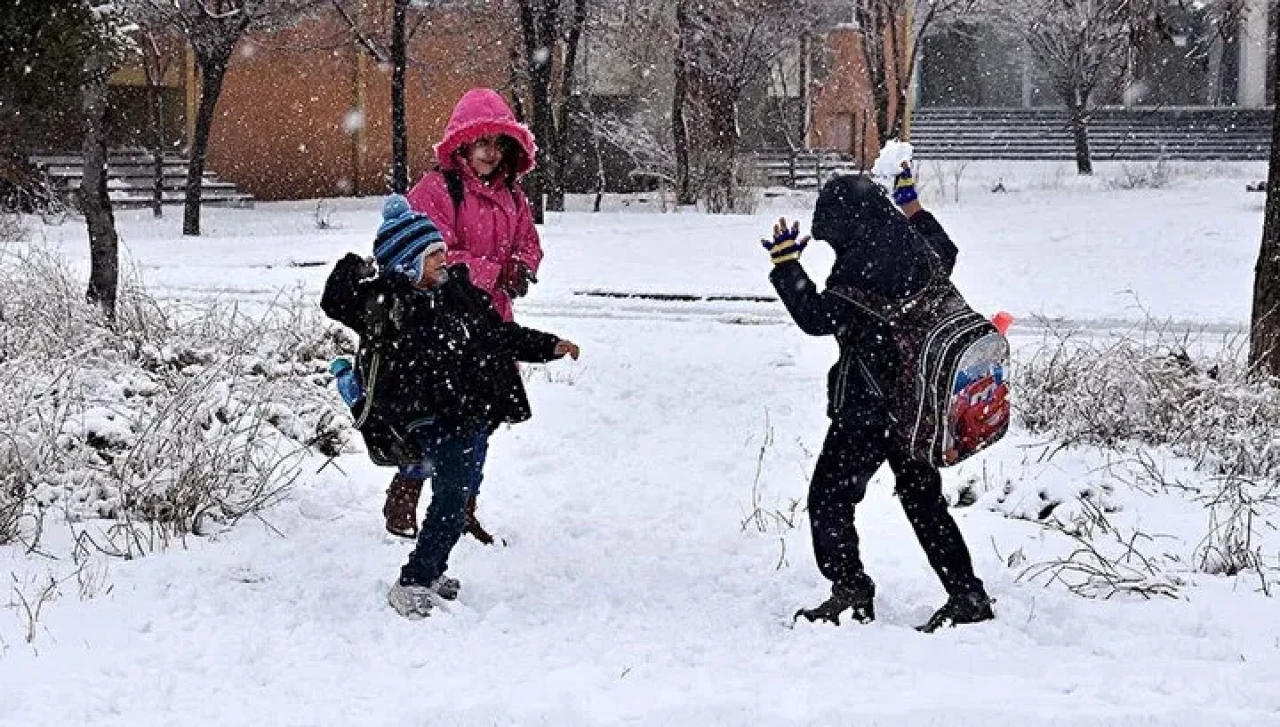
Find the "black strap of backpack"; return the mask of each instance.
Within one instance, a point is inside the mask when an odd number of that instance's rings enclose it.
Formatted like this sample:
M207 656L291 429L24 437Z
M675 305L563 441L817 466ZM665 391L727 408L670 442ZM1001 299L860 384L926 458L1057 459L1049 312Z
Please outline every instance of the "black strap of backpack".
M376 402L376 392L383 350L387 344L391 327L390 310L386 293L382 291L374 291L367 296L363 304L363 314L365 321L365 333L361 341L361 350L367 350L368 369L363 372L365 394L363 407L353 426L358 430L368 421Z
M465 193L464 183L461 174L455 169L442 169L441 173L444 179L449 196L453 202L455 215L462 204L464 199Z

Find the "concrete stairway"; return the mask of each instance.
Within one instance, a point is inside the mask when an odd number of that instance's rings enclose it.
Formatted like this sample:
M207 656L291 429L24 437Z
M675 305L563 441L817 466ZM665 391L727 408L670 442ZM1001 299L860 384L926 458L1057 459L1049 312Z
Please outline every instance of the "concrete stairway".
M154 183L154 158L149 152L122 151L110 153L108 164L108 191L113 204L122 208L146 207L152 203ZM46 172L54 188L72 197L77 194L83 172L83 161L81 155L32 155L30 161ZM216 175L206 170L203 184L202 205L248 207L254 202L252 196L242 192L232 183L220 180ZM179 155L165 155L163 162L163 199L165 205L179 205L183 203L188 159Z
M1088 133L1093 160L1267 160L1270 151L1271 109L1177 109L1103 109L1094 113ZM1074 147L1064 109L927 108L916 111L912 122L911 137L917 159L955 159L1074 160Z

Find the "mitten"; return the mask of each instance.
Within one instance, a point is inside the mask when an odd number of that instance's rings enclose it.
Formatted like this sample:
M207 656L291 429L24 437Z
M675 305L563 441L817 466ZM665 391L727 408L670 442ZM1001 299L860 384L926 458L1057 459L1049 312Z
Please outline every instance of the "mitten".
M761 244L769 252L773 265L779 265L786 262L798 260L810 239L809 235L799 239L799 222L795 222L792 226L787 227L785 219L780 219L773 229L773 235L772 239L761 240Z
M500 274L498 283L500 288L505 289L512 298L519 298L528 294L530 283L536 283L536 278L527 265L520 261L514 259L504 267Z
M895 176L892 196L895 203L900 207L904 206L918 199L918 196L912 171L908 163L903 161L901 172Z

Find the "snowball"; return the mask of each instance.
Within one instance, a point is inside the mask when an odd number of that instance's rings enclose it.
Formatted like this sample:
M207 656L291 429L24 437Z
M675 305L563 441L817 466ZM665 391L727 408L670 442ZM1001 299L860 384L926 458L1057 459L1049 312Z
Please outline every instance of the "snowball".
M895 140L889 140L881 150L872 169L873 176L891 178L902 172L901 166L903 162L910 162L912 158L912 145L908 142L902 142Z

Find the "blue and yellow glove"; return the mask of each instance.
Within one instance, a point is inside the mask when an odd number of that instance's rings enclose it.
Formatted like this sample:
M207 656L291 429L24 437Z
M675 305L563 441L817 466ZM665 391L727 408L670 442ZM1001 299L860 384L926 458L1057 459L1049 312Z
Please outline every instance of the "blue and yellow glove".
M774 265L797 260L810 241L810 236L799 237L799 221L789 227L785 218L780 218L778 223L774 225L772 239L766 239L761 241L762 246L768 251Z
M892 196L893 200L900 208L912 202L918 200L918 196L912 171L908 162L904 161L902 165L902 172L895 176Z

